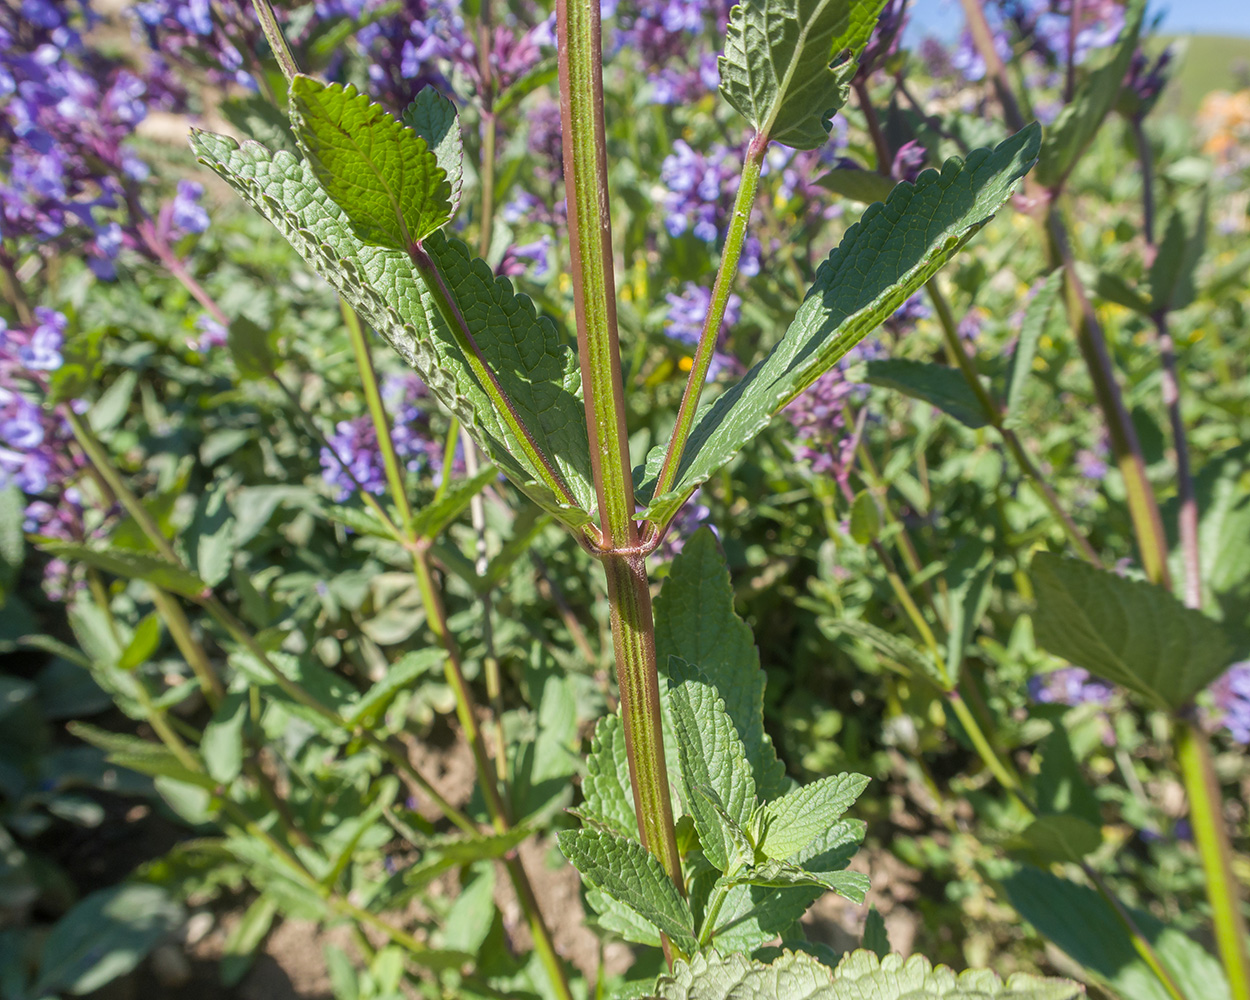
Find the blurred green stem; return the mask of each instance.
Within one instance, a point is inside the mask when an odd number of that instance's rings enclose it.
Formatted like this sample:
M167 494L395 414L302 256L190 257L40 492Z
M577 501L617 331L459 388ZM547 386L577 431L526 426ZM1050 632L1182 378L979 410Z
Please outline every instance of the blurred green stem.
M263 31L288 85L299 71L288 44L279 25L269 0L252 0Z

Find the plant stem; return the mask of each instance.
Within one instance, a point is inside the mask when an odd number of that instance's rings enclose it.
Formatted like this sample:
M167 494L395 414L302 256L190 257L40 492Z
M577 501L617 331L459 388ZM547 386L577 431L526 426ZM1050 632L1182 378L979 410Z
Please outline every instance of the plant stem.
M598 0L556 0L566 194L576 317L585 404L598 502L614 644L632 786L642 842L658 859L681 892L684 888L674 829L662 733L650 590L643 555L638 546L617 329L609 207L603 101L600 13Z
M298 72L298 67L279 25L269 0L253 0L253 4L258 16L262 29L283 74L289 84Z
M768 143L768 138L757 133L748 144L732 215L727 231L712 292L710 306L704 322L666 455L653 494L658 497L668 493L675 484L684 450L693 426L699 402L715 351L728 302L736 276Z
M1006 74L1006 70L994 44L993 35L985 16L980 0L960 0L974 43L986 66L986 72L993 85L1008 125L1012 132L1018 132L1026 124L1013 90Z
M416 244L409 248L410 256L478 382L539 479L554 492L560 503L575 507L577 503L559 472L538 445L494 373L487 363L470 330L467 322L436 264L420 244Z
M211 708L215 709L224 696L225 692L220 680L213 670L203 646L192 635L190 623L177 600L168 593L153 585L151 589L153 602L158 613L164 621L175 643L196 676L207 702Z
M1027 479L1037 491L1052 514L1063 528L1070 542L1081 556L1094 565L1101 565L1101 560L1089 540L1076 524L1013 430L1004 426L1001 409L994 401L981 381L960 337L951 308L935 279L930 279L926 287L943 331L948 349L955 359L963 377L977 396L986 418L999 434Z
M1232 1000L1250 1000L1250 959L1247 955L1247 929L1240 905L1237 880L1232 870L1232 850L1222 815L1222 796L1215 773L1207 739L1191 716L1176 719L1174 730L1176 751L1189 801L1195 843L1198 849L1206 879L1206 891L1212 910L1217 947L1230 984Z
M405 477L392 438L389 418L385 410L375 370L364 331L357 313L345 300L340 299L340 308L349 336L361 381L361 385L376 433L391 496L399 513L401 524L406 535L411 533L412 511L406 493ZM340 460L340 465L346 469L347 465ZM367 495L367 491L361 490L362 494Z
M892 164L889 145L882 130L869 94L866 81L861 78L855 81L853 85L857 100L866 122L876 155L876 172L884 177L889 177Z
M434 583L429 560L429 540L422 539L414 549L414 568L429 627L446 652L445 673L456 699L458 717L473 754L484 799L494 827L498 833L507 833L512 827L476 718L476 705L463 674L458 646L448 627L440 594ZM540 909L532 885L518 857L511 855L503 860L531 932L535 947L557 996L564 1000L573 1000L563 965L555 949L551 934Z

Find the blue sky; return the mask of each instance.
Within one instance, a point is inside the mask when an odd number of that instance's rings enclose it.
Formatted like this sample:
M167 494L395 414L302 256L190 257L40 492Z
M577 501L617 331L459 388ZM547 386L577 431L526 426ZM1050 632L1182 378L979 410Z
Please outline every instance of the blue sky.
M1165 12L1161 30L1169 34L1192 33L1237 35L1250 37L1250 0L1174 0L1170 3L1151 2L1151 10ZM909 6L912 13L909 35L932 33L945 38L951 37L961 28L963 21L959 0L914 0Z

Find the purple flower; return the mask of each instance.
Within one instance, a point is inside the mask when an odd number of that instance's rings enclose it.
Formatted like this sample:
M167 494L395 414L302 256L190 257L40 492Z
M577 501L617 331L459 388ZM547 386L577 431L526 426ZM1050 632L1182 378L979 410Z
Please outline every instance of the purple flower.
M203 186L197 182L186 180L179 180L177 187L177 193L172 203L171 223L176 232L191 234L198 234L206 231L210 223L209 216L200 203L204 190Z
M550 235L543 235L538 239L529 243L509 247L497 269L497 273L510 277L528 273L535 279L545 278L549 271L549 256L555 241Z
M18 347L17 358L24 367L33 371L49 371L59 369L62 363L61 350L67 325L66 317L59 312L42 307L37 307L34 314L38 324L28 334L24 343Z
M855 445L854 436L847 432L847 405L863 387L846 379L845 371L852 359L850 355L822 376L790 404L785 413L797 432L798 442L796 458L809 465L815 474L831 476L840 482L849 476Z
M665 199L665 228L675 238L689 231L703 242L712 243L717 241L729 212L740 166L735 157L725 146L714 145L706 155L696 151L684 140L674 142L673 152L661 164L661 181L668 190Z
M1225 727L1234 741L1244 745L1250 744L1250 661L1243 661L1232 665L1210 688L1215 703L1216 721Z
M224 347L228 344L228 328L207 314L202 314L196 318L196 329L200 332L197 338L188 340L188 347L200 354L207 354L216 349Z
M919 142L912 140L902 145L895 154L890 170L891 177L897 181L915 182L924 167L928 151Z
M1115 690L1107 682L1094 678L1083 668L1071 666L1031 677L1028 683L1028 690L1031 698L1039 703L1075 706L1085 704L1108 705Z
M669 305L667 334L676 340L693 348L698 344L704 324L711 306L712 296L711 291L692 282L684 284L681 294L670 293L665 297ZM707 377L714 380L722 371L736 369L740 366L732 356L717 350L713 354ZM719 343L730 326L737 322L742 300L735 294L731 293L726 303L725 312L718 338Z

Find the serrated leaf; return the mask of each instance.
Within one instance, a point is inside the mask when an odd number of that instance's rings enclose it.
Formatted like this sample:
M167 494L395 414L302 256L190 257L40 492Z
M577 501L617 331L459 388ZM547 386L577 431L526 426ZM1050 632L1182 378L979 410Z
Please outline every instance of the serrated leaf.
M884 204L871 205L817 272L816 280L781 342L743 378L700 412L684 453L674 489L662 497L651 496L664 449L657 448L648 461L647 480L638 492L649 503L643 517L666 524L689 494L760 433L773 417L888 317L989 221L1036 158L1041 130L1033 124L991 150L974 150L965 161L952 157L940 171L924 171L915 185L899 184Z
M1046 279L1026 307L1009 375L1003 424L1005 428L1016 429L1021 427L1025 389L1032 376L1037 347L1055 304L1059 301L1063 280L1063 270L1057 267Z
M900 358L889 358L868 361L866 380L870 384L894 390L937 407L966 426L975 429L988 425L986 415L976 395L959 371L949 366Z
M815 149L827 141L831 116L846 102L856 59L869 40L884 0L749 0L731 10L724 53L718 60L721 93L751 124L759 135L798 149Z
M1161 708L1177 710L1222 673L1232 660L1233 651L1220 625L1196 611L1186 608L1167 590L1149 583L1129 580L1079 561L1040 552L1033 560L1031 573L1037 601L1033 624L1038 645L1104 679L1136 691Z
M783 794L791 787L764 726L763 705L766 679L750 627L734 612L734 595L728 567L713 533L704 527L695 533L672 563L669 576L655 602L656 650L661 669L665 670L672 656L697 665L720 694L746 753L758 795L766 800Z
M697 956L689 962L678 961L671 975L660 976L652 1000L875 1000L1073 1000L1083 994L1083 988L1074 982L1015 973L1005 982L992 972L977 970L958 975L945 966L933 967L925 957L889 955L882 959L869 951L859 950L845 956L834 971L808 954L786 951L769 965L739 954L724 957L714 954Z
M228 99L221 102L219 109L225 119L242 134L272 149L282 149L295 154L299 150L287 116L275 106L272 100L260 94L251 94L241 97Z
M71 734L104 751L111 762L149 776L164 777L208 791L216 790L217 782L202 771L193 770L185 765L169 750L162 746L139 738L109 732L87 724L77 722L68 724Z
M453 103L432 86L425 86L402 114L402 122L419 135L433 152L439 165L445 173L449 186L449 198L452 214L459 207L461 196L463 165L463 145L458 114Z
M873 953L879 958L883 958L891 952L886 925L883 918L875 906L871 906L868 912L862 937L862 948Z
M1053 188L1061 185L1095 136L1104 120L1114 107L1138 42L1146 6L1144 0L1133 0L1127 5L1124 23L1114 49L1104 64L1094 71L1081 83L1073 99L1046 130L1040 153L1036 174L1037 181L1046 188Z
M46 540L38 542L41 549L70 562L80 562L122 578L141 580L188 598L200 598L208 588L205 582L187 570L158 556L118 549L96 549L83 544Z
M836 823L862 792L870 780L864 775L845 773L824 778L790 792L781 798L766 804L764 811L764 834L758 848L768 857L779 860L789 859L809 846Z
M331 199L344 210L357 236L366 244L407 252L449 221L452 215L451 184L426 140L351 85L327 84L300 74L291 81L290 100L295 133L317 177Z
M431 539L437 538L469 505L472 499L498 478L498 470L488 464L474 476L451 484L443 496L430 504L413 512L413 531L419 536Z
M755 787L743 745L716 689L698 668L677 657L669 657L668 668L674 734L677 740L684 804L694 820L705 855L719 871L728 871L735 852L732 838L721 823L717 811L701 788L714 794L730 820L742 828L746 825L755 806Z
M862 903L869 888L869 877L861 872L846 871L824 872L809 871L796 864L786 861L770 859L759 864L725 877L721 880L724 885L748 885L775 888L810 886L832 891L856 903Z
M1010 902L1024 918L1071 957L1110 984L1116 995L1141 1000L1168 1000L1172 996L1138 954L1124 924L1109 903L1098 892L1029 866L1002 880ZM1202 947L1177 928L1166 926L1149 913L1131 908L1132 918L1186 997L1200 997L1204 1000L1229 1000L1229 985L1219 962Z
M495 277L484 261L473 259L464 243L435 232L423 247L435 262L466 318L484 356L543 453L553 461L579 503L577 509L561 505L524 459L511 457L522 452L474 376L406 253L366 246L353 233L346 216L317 181L310 166L283 152L274 153L255 143L238 144L225 137L193 131L191 143L198 156L276 227L310 266L317 271L377 330L419 375L443 405L460 420L483 451L530 497L573 528L587 522L596 505L576 352L548 318L538 316L529 298L514 293L508 280Z
M619 715L613 714L600 719L596 726L582 784L584 800L582 811L587 819L606 827L623 837L637 838L638 832L628 768L628 761L623 724Z
M694 951L693 922L688 905L666 874L659 861L639 843L607 832L585 829L561 832L558 838L560 849L581 874L587 883L630 907L672 939L677 946L687 953Z
M587 902L597 915L596 922L604 929L618 934L627 941L659 948L662 944L659 930L655 926L628 907L606 894L594 889L589 889L586 893Z

